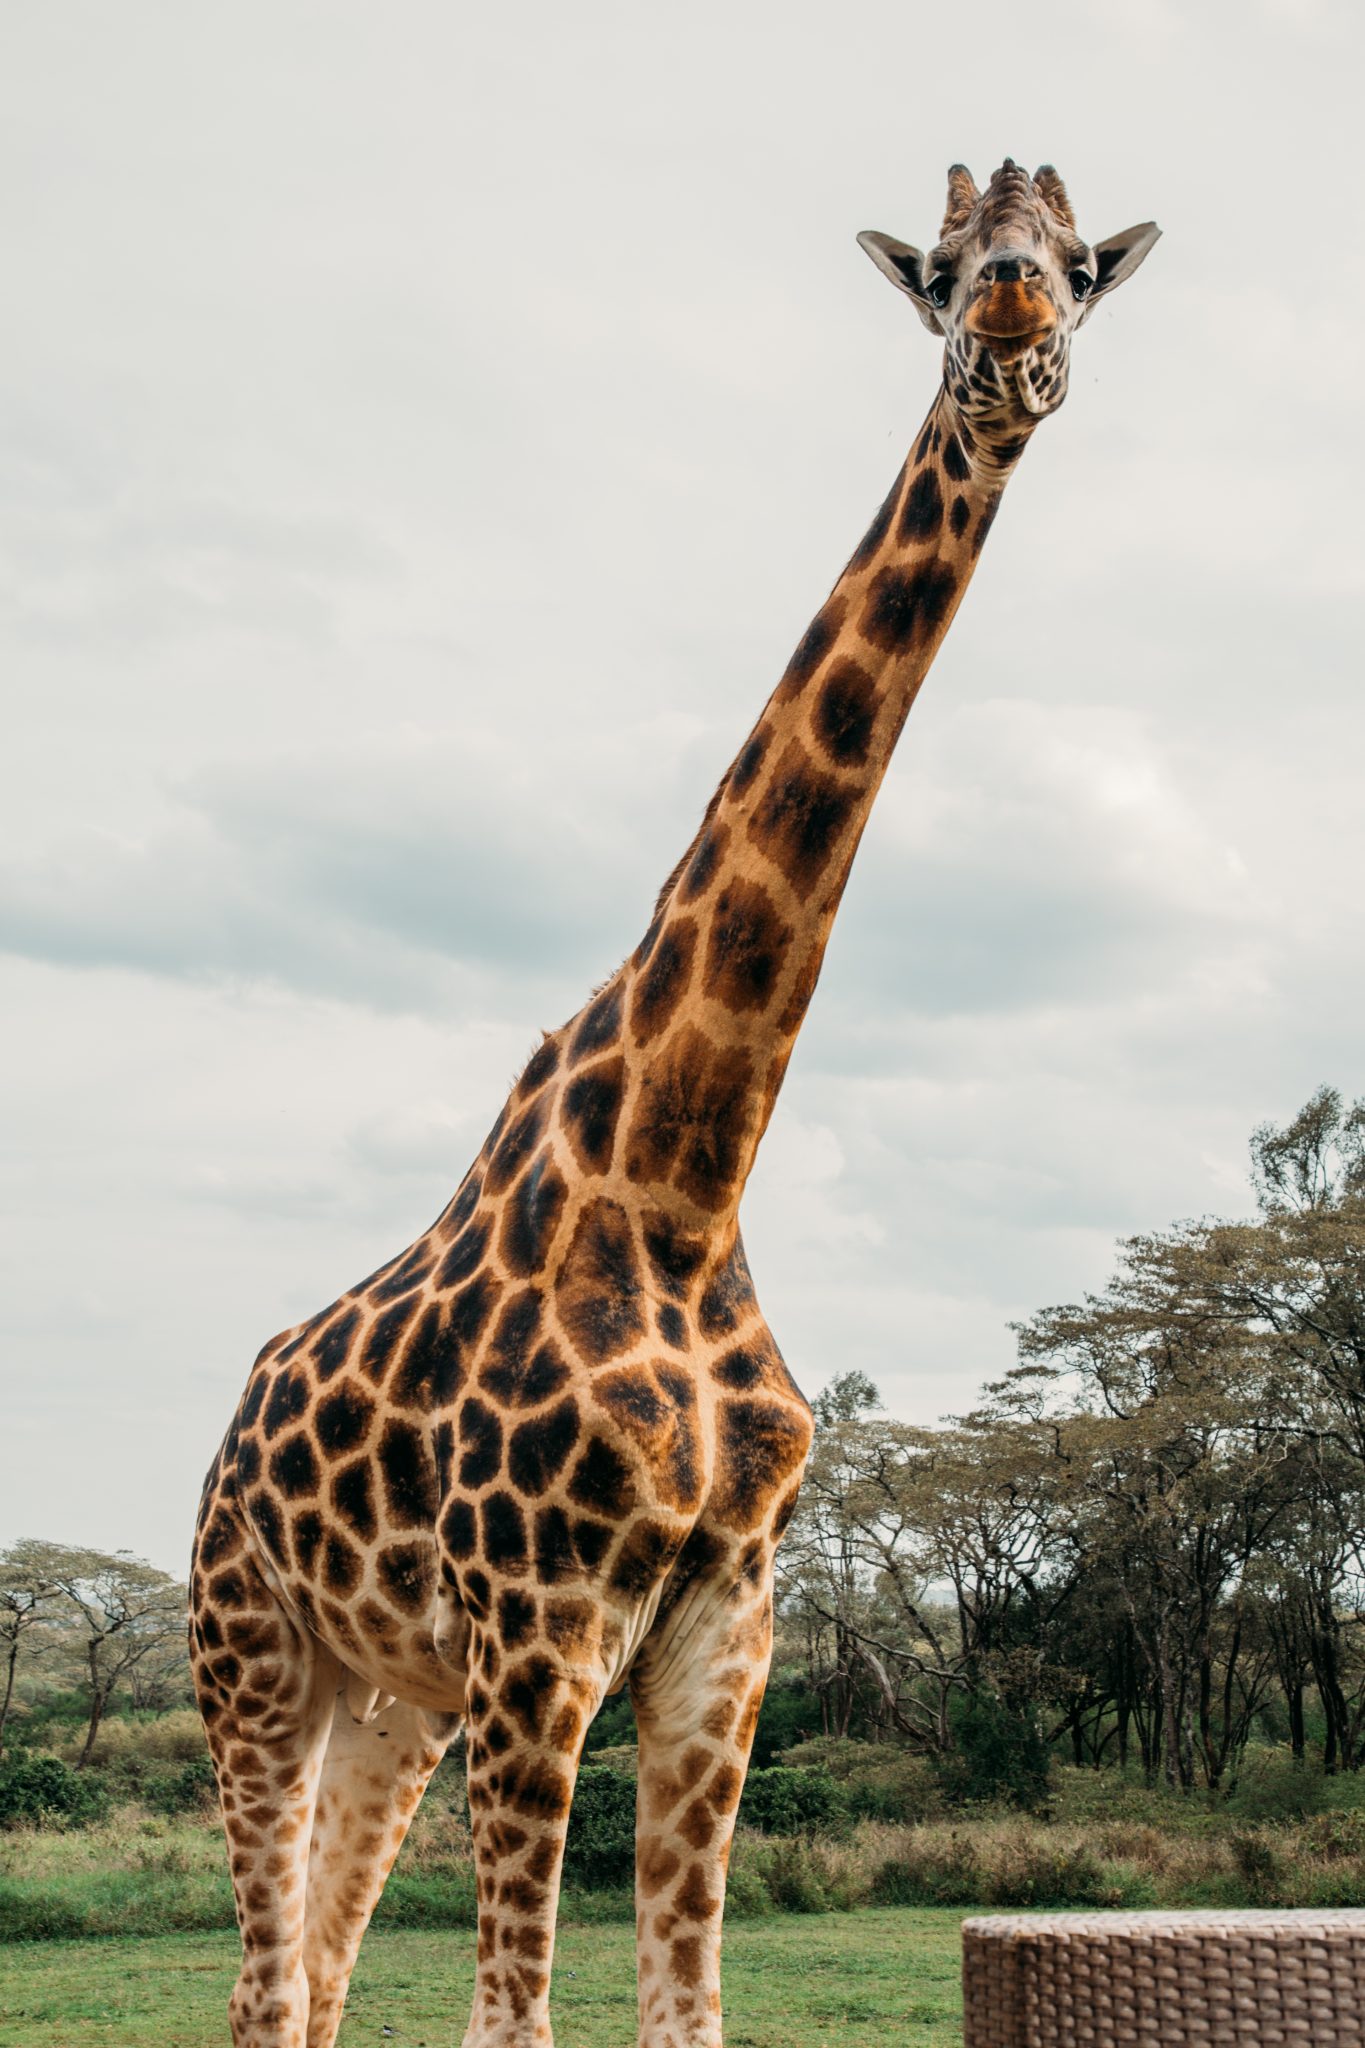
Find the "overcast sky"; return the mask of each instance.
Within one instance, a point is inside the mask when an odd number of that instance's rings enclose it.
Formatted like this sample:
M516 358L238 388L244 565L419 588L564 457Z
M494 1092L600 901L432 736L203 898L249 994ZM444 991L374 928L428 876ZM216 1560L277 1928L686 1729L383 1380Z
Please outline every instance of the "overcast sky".
M7 4L0 9L0 177L6 197L0 496L0 663L5 699L0 865L4 1256L0 1533L125 1546L181 1571L199 1484L259 1344L398 1251L446 1202L530 1047L630 950L714 783L884 492L937 386L935 344L853 243L859 228L935 240L948 162L1056 161L1090 240L1155 217L1165 239L1077 339L1070 400L1030 447L880 799L745 1211L759 1294L802 1387L862 1367L900 1415L932 1420L1012 1364L1009 1320L1103 1282L1117 1236L1192 1213L1246 1210L1246 1136L1327 1082L1363 1093L1361 538L1359 12L1323 1L938 6L430 4Z

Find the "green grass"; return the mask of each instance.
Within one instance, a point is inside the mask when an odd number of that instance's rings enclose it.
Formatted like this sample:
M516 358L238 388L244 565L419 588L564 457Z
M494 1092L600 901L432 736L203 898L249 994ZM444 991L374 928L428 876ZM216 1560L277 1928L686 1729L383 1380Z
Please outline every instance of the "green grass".
M779 1918L728 1927L725 1942L726 2048L852 2048L852 2044L906 2043L908 2048L960 2048L959 1911L903 1909L809 1918ZM126 2048L226 2048L225 2004L236 1970L236 1940L230 1935L181 1935L150 1939L14 1944L0 1951L0 2048ZM473 1978L473 1935L459 1930L431 1933L375 1929L362 1948L340 2037L341 2048L392 2041L394 2048L454 2048L467 2021ZM565 1925L557 1942L552 2002L561 2048L630 2048L634 2035L633 1935L627 1927Z

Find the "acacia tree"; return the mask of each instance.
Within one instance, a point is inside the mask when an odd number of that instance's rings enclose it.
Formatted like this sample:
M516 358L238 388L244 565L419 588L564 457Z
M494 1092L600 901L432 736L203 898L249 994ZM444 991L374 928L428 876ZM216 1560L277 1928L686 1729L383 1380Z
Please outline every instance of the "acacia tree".
M60 1599L60 1590L50 1577L38 1555L46 1547L23 1540L0 1554L0 1643L3 1647L4 1667L3 1693L0 1697L0 1754L4 1754L4 1739L13 1703L21 1651L30 1660L51 1644L54 1605Z
M102 1721L114 1692L147 1661L165 1655L168 1645L185 1632L186 1588L168 1574L126 1552L113 1553L32 1541L22 1545L30 1566L55 1593L77 1625L82 1642L83 1681L89 1704L89 1719L78 1765L84 1767L90 1760Z
M1019 1329L1022 1364L1005 1396L1040 1404L1049 1389L1059 1397L1059 1457L1068 1470L1067 1492L1090 1511L1067 1513L1093 1561L1101 1562L1120 1592L1153 1688L1156 1726L1144 1732L1144 1759L1150 1772L1162 1762L1169 1782L1190 1789L1197 1775L1213 1790L1240 1753L1274 1664L1269 1645L1250 1623L1244 1585L1248 1564L1266 1548L1298 1496L1297 1441L1281 1390L1253 1330L1185 1292L1180 1277L1199 1228L1191 1226L1168 1236L1131 1240L1105 1294L1041 1313Z
M800 1506L780 1556L788 1614L803 1617L814 1656L813 1681L829 1704L827 1731L847 1733L855 1701L864 1700L874 1726L940 1752L952 1747L951 1698L980 1691L1032 1697L1037 1689L1038 1659L1033 1646L1041 1619L1062 1595L1044 1570L1042 1501L1052 1442L1018 1417L979 1416L936 1431L898 1423L880 1413L877 1392L861 1374L838 1379L815 1404L817 1432Z

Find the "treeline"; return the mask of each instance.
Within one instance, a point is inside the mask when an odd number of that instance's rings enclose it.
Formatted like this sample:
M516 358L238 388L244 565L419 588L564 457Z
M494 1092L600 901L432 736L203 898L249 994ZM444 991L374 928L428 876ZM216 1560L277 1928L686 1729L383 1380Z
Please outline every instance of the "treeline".
M1365 1752L1365 1112L1323 1088L1285 1128L1262 1127L1251 1140L1256 1215L1240 1223L1197 1221L1124 1243L1115 1276L1102 1294L1040 1312L1018 1328L1019 1364L971 1413L937 1428L910 1427L881 1414L875 1388L859 1374L839 1378L817 1401L818 1436L800 1507L780 1557L785 1625L798 1640L824 1734L896 1741L944 1757L985 1722L1026 1767L1033 1743L1078 1765L1131 1765L1182 1790L1229 1790L1251 1737L1273 1740L1330 1773L1358 1770Z

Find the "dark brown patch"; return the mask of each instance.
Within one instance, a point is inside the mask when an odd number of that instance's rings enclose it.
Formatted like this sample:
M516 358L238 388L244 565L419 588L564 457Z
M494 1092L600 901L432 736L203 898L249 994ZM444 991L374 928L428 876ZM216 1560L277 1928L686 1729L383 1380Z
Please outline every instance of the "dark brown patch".
M999 494L988 502L981 514L974 532L971 545L973 556L979 554L994 521L999 505Z
M540 1095L519 1116L508 1125L491 1156L485 1176L485 1186L488 1192L496 1194L507 1188L526 1164L543 1139L548 1117L548 1105L545 1097Z
M527 1557L527 1540L525 1520L521 1507L508 1492L498 1490L484 1499L481 1510L483 1555L490 1567L499 1574L516 1575L524 1571Z
M700 1503L703 1481L702 1460L695 1391L686 1372L677 1366L660 1365L616 1368L599 1376L593 1383L592 1395L627 1440L639 1447L659 1503L682 1513L691 1513Z
M694 847L683 867L678 888L678 901L685 904L693 902L708 888L730 837L728 825L707 823L700 833Z
M576 1465L568 1489L569 1497L582 1507L613 1519L623 1518L633 1510L636 1500L636 1482L630 1468L614 1448L599 1436L594 1436Z
M341 1520L364 1542L370 1542L376 1534L377 1526L374 1508L372 1470L368 1459L362 1457L338 1471L332 1479L331 1496L333 1506Z
M481 1216L469 1224L452 1243L441 1264L437 1285L444 1290L462 1285L478 1268L486 1253L491 1225L488 1216Z
M285 1498L292 1501L315 1493L319 1483L319 1469L311 1441L303 1431L284 1439L275 1451L270 1461L270 1479Z
M329 1322L314 1340L311 1355L314 1360L317 1380L324 1385L347 1362L353 1339L360 1322L361 1312L357 1305L351 1304Z
M706 994L737 1012L763 1008L769 1002L794 932L779 915L769 893L761 884L736 877L718 897L710 929L703 985Z
M843 622L846 606L843 598L835 593L827 602L808 628L792 657L774 695L777 701L785 702L798 695L833 645Z
M761 722L745 743L734 763L729 778L730 789L736 795L742 795L752 783L765 756L769 737L765 724Z
M906 496L899 523L899 537L903 543L910 544L927 540L937 531L942 522L944 506L942 489L936 471L926 466L918 471Z
M422 1541L390 1545L379 1553L377 1567L380 1587L393 1604L409 1615L421 1613L428 1604L434 1582L433 1550L429 1542Z
M636 1045L647 1045L671 1019L687 986L696 945L697 925L693 917L680 915L669 920L663 929L649 964L635 984L630 1008L630 1024Z
M534 1535L535 1569L540 1583L550 1585L578 1574L580 1566L567 1518L562 1508L553 1506L538 1511L535 1518Z
M454 1309L447 1323L442 1302L428 1302L409 1340L388 1387L388 1396L395 1406L427 1413L450 1406L459 1392L464 1376L461 1340ZM456 1301L466 1309L469 1305L463 1294Z
M734 1332L756 1300L742 1240L737 1236L730 1257L717 1271L703 1292L698 1307L698 1323L703 1336L713 1338Z
M324 1561L324 1582L333 1593L348 1595L359 1581L362 1563L360 1553L339 1532L333 1531L327 1539Z
M747 1053L740 1049L718 1049L692 1025L682 1026L644 1073L625 1155L626 1174L637 1183L670 1181L705 1209L718 1210L731 1198L745 1155L753 1112L752 1097L753 1069Z
M501 1594L498 1605L498 1628L504 1647L510 1650L515 1648L530 1637L534 1630L536 1621L536 1605L532 1598L517 1590L508 1590Z
M480 1371L479 1383L501 1406L509 1408L538 1406L562 1389L570 1377L569 1369L553 1344L546 1341L528 1355L511 1354L493 1357Z
M572 1665L585 1663L596 1647L598 1611L591 1601L578 1598L552 1598L546 1600L544 1621L545 1639Z
M520 1077L517 1086L518 1095L525 1098L535 1093L558 1068L560 1057L559 1045L556 1039L547 1037L529 1060Z
M863 636L892 656L925 651L933 645L945 623L957 591L957 578L949 563L932 560L912 571L899 568L883 569L873 581L859 624Z
M781 756L748 824L749 838L779 866L800 898L808 896L824 874L853 806L853 793L812 763L798 740L792 739Z
M570 1048L570 1061L575 1064L615 1043L620 1033L622 994L620 982L615 981L594 998L584 1011L574 1033Z
M476 1396L470 1396L462 1405L458 1420L459 1437L463 1448L459 1468L459 1483L464 1489L476 1490L490 1483L501 1468L503 1445L502 1425L497 1414Z
M387 1423L378 1447L378 1463L383 1476L386 1503L390 1520L398 1527L429 1525L434 1521L437 1503L435 1468L425 1437L414 1425L394 1418Z
M704 1238L683 1228L674 1216L662 1211L650 1211L643 1218L644 1242L653 1277L662 1290L677 1300L685 1300L695 1277L706 1255L706 1242Z
M831 758L843 766L862 765L868 757L877 711L877 689L873 678L853 660L841 660L833 665L819 692L812 721L816 738Z
M752 1530L765 1518L775 1492L800 1468L808 1452L813 1428L807 1410L763 1398L738 1398L724 1405L718 1416L717 1470L707 1510L712 1519L740 1531Z
M375 1320L366 1338L361 1359L362 1367L373 1382L379 1383L387 1372L394 1352L419 1305L418 1297L413 1295L389 1307Z
M617 1055L598 1062L576 1074L564 1091L559 1118L579 1165L585 1173L604 1174L611 1166L625 1077L624 1057Z
M542 1732L544 1717L557 1689L557 1674L555 1665L543 1655L534 1655L507 1671L500 1692L500 1704L509 1717L519 1725L529 1741L537 1742Z
M272 1440L290 1424L296 1421L306 1412L310 1397L310 1389L307 1377L302 1370L291 1369L279 1374L271 1387L262 1416L262 1429L267 1441Z
M669 1570L681 1544L681 1532L664 1524L642 1519L631 1526L613 1562L610 1578L611 1589L632 1600L642 1598Z
M508 1473L511 1484L521 1493L532 1496L542 1494L558 1475L579 1438L580 1426L577 1405L573 1399L565 1399L546 1414L519 1425L511 1432L508 1449Z
M567 1195L567 1184L547 1151L542 1151L516 1186L508 1200L500 1241L504 1261L513 1275L526 1276L541 1270L561 1217ZM566 1094L570 1098L581 1083L574 1081Z
M613 1201L598 1198L583 1207L568 1253L556 1279L556 1306L566 1334L585 1360L595 1364L616 1355L638 1339L645 1327L641 1307L642 1285L639 1262L630 1220L623 1206Z
M341 1456L357 1448L368 1435L374 1415L375 1402L364 1390L353 1382L347 1381L340 1385L320 1402L314 1419L319 1445L329 1457Z

